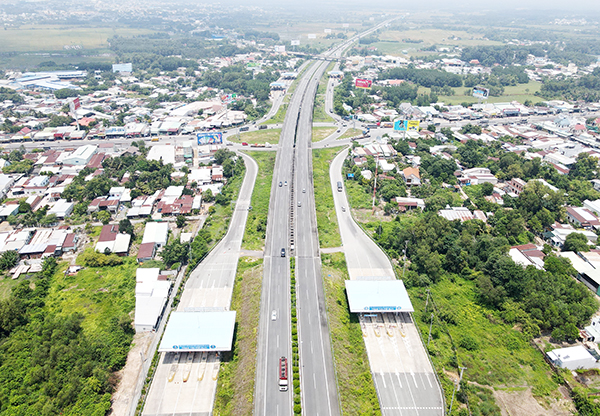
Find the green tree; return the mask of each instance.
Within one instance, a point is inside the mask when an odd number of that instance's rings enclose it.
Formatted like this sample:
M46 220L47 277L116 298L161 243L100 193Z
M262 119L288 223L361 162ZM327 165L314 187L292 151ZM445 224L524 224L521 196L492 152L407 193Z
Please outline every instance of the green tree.
M12 250L8 250L8 251L3 252L1 256L0 257L0 270L8 270L15 266L17 263L19 259L19 255L16 251Z
M129 234L133 236L134 232L134 228L130 220L128 219L124 219L119 221L119 232Z
M565 242L563 247L563 251L589 252L588 239L584 234L574 232L570 234L565 238Z
M104 210L102 210L98 212L97 217L100 222L105 225L109 223L111 219L111 215L108 211Z
M176 219L176 225L178 228L182 228L185 226L186 222L186 217L183 215L178 215Z

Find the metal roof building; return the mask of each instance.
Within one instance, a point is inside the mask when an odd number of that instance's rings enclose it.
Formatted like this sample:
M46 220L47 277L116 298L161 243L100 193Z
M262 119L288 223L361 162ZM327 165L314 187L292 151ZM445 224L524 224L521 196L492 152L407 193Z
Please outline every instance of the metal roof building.
M166 244L168 236L168 223L164 222L147 222L143 237L142 244L149 243L154 243L160 246L162 246Z
M173 312L165 330L159 349L160 352L198 351L230 351L232 347L233 335L236 313L235 311L223 311L221 312Z
M350 309L354 313L381 312L415 312L405 287L402 280L346 280L345 283Z

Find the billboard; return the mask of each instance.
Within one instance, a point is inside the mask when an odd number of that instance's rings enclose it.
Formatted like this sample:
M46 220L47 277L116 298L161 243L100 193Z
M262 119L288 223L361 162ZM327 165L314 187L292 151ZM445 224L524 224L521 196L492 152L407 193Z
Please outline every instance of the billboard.
M473 88L473 97L481 99L487 99L489 95L489 89L477 86Z
M237 95L238 94L226 94L220 97L223 102L228 104L236 101Z
M399 131L418 131L420 126L420 121L418 120L396 120L394 123L394 130Z
M216 132L212 133L197 133L197 141L198 145L217 144L222 144L222 133L220 132Z
M358 88L363 88L367 89L371 88L372 85L372 81L367 79L363 79L357 78L355 81L355 87Z
M291 46L296 46L300 45L300 40L291 40Z
M309 34L307 35L308 39L316 39L316 34Z
M120 72L118 73L125 72L132 72L132 63L124 63L120 64L113 64L112 67L112 71L113 73Z
M81 106L79 97L77 97L70 101L69 105L70 109L70 112L74 114L76 110L80 108Z

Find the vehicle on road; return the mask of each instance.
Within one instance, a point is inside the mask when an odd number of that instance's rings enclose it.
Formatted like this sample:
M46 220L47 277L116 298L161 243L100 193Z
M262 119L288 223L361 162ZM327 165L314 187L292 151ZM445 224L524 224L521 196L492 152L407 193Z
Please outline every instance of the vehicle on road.
M269 127L266 125L261 125L257 128L260 130L266 129Z
M298 201L297 204L298 207L301 207L301 201Z
M277 314L276 310L273 310L271 316L271 320L274 321L277 319Z
M306 193L306 189L304 187L302 191L304 193Z
M285 180L284 185L287 186L288 184L287 180L286 182Z
M249 143L245 142L240 143L243 145L241 146L248 146L248 144Z
M287 358L285 357L281 357L279 361L279 391L288 391L288 365Z
M338 128L337 133L340 133L341 130L339 129Z
M283 184L280 180L279 185L279 187L282 187Z
M243 127L240 128L240 132L244 132L249 130L249 127L247 126Z
M285 248L282 248L281 251L281 257L285 257L286 256L286 252Z
M341 181L338 181L337 184L337 188L338 192L342 192L343 186Z
M343 212L347 211L346 210L344 206L341 207L342 211Z

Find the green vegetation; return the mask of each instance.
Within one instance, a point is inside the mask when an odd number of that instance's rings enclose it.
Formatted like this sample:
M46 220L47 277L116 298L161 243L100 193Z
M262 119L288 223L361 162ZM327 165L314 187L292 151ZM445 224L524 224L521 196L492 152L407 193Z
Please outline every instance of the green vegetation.
M266 231L271 188L276 154L273 152L247 152L257 163L259 167L255 184L252 195L251 202L252 210L249 212L242 247L249 250L263 250Z
M123 265L115 267L84 269L74 276L64 275L64 267L58 267L53 257L44 260L43 271L29 280L21 280L0 308L2 312L2 343L0 350L3 359L0 365L0 398L3 414L28 414L103 415L109 411L111 394L115 383L112 374L123 366L134 333L129 314L134 308L134 272L136 265L135 259L126 259ZM7 313L11 315L10 320L6 320Z
M350 313L346 295L344 281L349 279L343 253L321 254L323 268L322 273L329 326L331 333L332 346L335 363L336 375L342 409L342 414L355 415L381 415L377 396L372 378L361 329L357 314Z
M344 139L351 138L359 136L362 136L362 130L354 128L348 128L338 139L338 140L342 140Z
M325 101L326 93L329 77L328 72L332 70L334 66L333 62L328 65L328 66L324 73L323 77L320 79L315 99L313 110L313 122L334 122L333 118L325 112Z
M236 329L232 351L223 354L219 375L213 414L224 416L253 415L253 400L256 365L257 343L257 329L259 323L261 290L263 270L262 259L258 260L247 257L243 257L239 259L235 283L232 295L231 310L236 310Z
M293 389L294 415L297 416L302 415L301 398L300 368L299 351L297 322L296 291L296 282L295 273L296 269L295 264L295 257L291 257L290 262L290 280L291 302L290 308L291 316L292 350L292 359L288 363L288 367L291 364L292 385L288 387ZM290 373L290 369L288 368L288 373ZM290 378L288 374L288 381Z
M281 133L281 128L276 128L274 129L269 129L259 130L248 132L243 132L238 135L232 135L228 136L227 140L238 143L242 143L255 144L253 143L261 144L268 143L273 144L277 144L279 141Z
M317 142L323 140L336 131L336 127L313 127L312 132L312 140L313 142Z
M7 27L7 29L0 32L0 53L13 52L64 51L64 47L78 45L85 49L108 48L108 39L113 36L134 36L152 33L152 29L141 29L110 27L94 27L92 31L89 27L74 27L70 26L67 28L62 25L52 25L36 24L31 26L25 25L15 28ZM49 60L47 55L44 60Z
M287 110L288 104L286 103L282 103L278 109L277 113L272 117L264 122L263 124L280 124L284 122L285 116Z
M337 247L341 246L337 217L335 211L329 176L329 168L332 161L335 156L343 147L337 147L335 148L318 149L313 151L313 176L315 200L320 247Z

